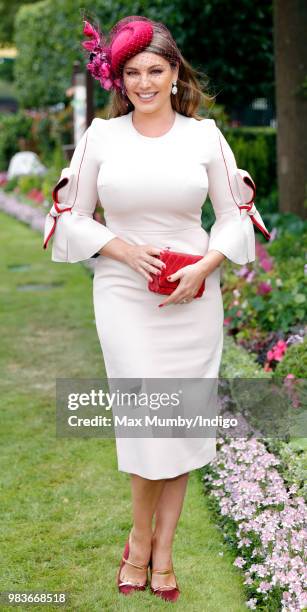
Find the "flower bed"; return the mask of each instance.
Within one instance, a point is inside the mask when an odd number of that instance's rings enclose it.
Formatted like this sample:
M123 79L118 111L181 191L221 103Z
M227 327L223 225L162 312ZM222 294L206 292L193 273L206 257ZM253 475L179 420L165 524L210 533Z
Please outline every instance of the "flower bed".
M294 612L303 609L307 603L302 589L306 575L303 545L304 526L307 518L305 481L306 461L306 441L297 439L286 442L281 439L256 439L238 438L231 441L219 438L217 442L218 453L215 460L203 468L205 486L214 512L224 534L225 540L239 554L233 563L244 572L248 599L247 606L251 609ZM256 356L235 342L234 336L229 336L225 328L224 349L220 374L226 378L273 378L275 373L265 371L256 360ZM293 345L284 360L289 359L290 352L298 350L301 346ZM282 361L278 367L285 367Z
M275 214L277 227L273 228L271 240L265 244L256 239L256 262L238 268L227 262L223 270L222 289L224 295L225 315L224 322L228 332L235 337L237 343L256 354L257 361L267 371L274 371L285 355L290 345L303 342L306 331L306 278L307 272L302 244L306 243L306 223L292 215L288 215L288 225ZM291 372L295 377L297 372Z
M306 533L307 508L303 498L297 494L297 488L294 484L287 490L282 477L278 471L279 459L269 452L261 441L254 439L238 439L227 441L218 439L219 451L215 460L204 467L204 482L223 529L225 540L241 551L233 564L244 571L246 588L249 595L247 605L250 609L296 611L303 610L307 603L307 597L302 590L307 577L304 556L304 537Z

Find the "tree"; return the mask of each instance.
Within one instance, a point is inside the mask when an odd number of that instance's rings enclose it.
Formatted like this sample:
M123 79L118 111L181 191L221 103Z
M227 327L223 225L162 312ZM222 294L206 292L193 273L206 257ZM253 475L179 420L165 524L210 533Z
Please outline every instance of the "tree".
M0 46L12 45L13 41L14 27L14 22L15 16L21 5L28 4L34 4L36 0L0 0Z
M306 39L307 17L307 4L302 0L274 0L274 35L276 86L277 123L277 148L278 170L279 206L281 211L294 213L306 218L307 203L306 182L307 154L307 120L306 109L307 105L306 84Z
M194 0L180 0L181 12L183 19L181 30L186 36L184 43L184 49L189 59L207 73L214 88L228 111L245 107L255 98L262 97L269 98L274 103L273 27L272 3L265 0L259 0L255 3L248 0L238 0L234 3L227 0L208 0L201 2Z

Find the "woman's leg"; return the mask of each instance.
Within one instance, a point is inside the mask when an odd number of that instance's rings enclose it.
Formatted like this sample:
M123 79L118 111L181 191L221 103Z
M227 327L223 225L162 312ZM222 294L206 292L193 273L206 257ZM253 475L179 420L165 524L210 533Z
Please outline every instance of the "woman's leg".
M132 506L133 526L130 535L130 539L129 556L128 560L139 565L146 565L149 561L151 553L152 537L152 526L153 516L166 481L164 480L149 480L131 473ZM146 571L125 564L120 575L120 579L135 582L144 583L146 578Z
M155 514L155 526L152 543L152 553L153 569L161 570L171 568L172 566L172 548L176 527L182 510L189 474L188 472L175 478L166 480L165 485L161 493ZM152 579L152 585L154 589L163 585L176 586L174 574L164 575L153 574Z

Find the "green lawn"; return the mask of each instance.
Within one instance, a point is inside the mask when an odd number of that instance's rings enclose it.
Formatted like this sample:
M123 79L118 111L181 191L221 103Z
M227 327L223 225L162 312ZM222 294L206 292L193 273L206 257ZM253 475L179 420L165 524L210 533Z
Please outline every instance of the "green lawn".
M149 610L161 609L169 605L147 593L141 593L125 598L117 594L115 575L131 524L129 476L117 471L114 441L103 439L61 439L55 437L55 382L57 377L97 378L106 376L94 321L91 275L81 264L58 264L50 262L50 246L47 252L42 250L42 236L0 212L1 234L1 371L2 375L1 412L1 523L0 590L36 590L67 591L72 599L65 609L75 611L130 610L141 611L144 606ZM203 489L200 472L194 471L191 475L188 492L175 543L174 564L182 595L177 605L178 610L210 612L240 612L246 610L243 582L240 572L232 564L236 555L225 548L221 531L214 525ZM50 290L20 290L20 285L56 283ZM14 270L9 266L21 266L30 265L27 269ZM35 610L57 609L49 606L36 606ZM2 606L1 610L11 610L12 606ZM19 610L30 609L22 605Z

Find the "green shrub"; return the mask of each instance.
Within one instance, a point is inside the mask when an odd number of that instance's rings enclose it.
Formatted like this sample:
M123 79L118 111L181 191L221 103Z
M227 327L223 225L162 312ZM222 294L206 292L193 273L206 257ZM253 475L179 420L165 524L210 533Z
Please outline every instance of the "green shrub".
M9 192L14 191L18 184L18 177L14 177L10 179L9 179L5 185L4 185L3 189L5 192Z
M39 155L44 164L48 165L52 156L54 148L57 144L57 139L53 133L53 122L52 118L48 115L42 114L42 116L38 116L34 119L32 127L33 140L37 143L37 147L39 151Z
M50 201L51 203L52 197L52 192L55 186L59 179L60 174L58 170L54 167L51 167L48 171L44 178L44 180L42 184L42 191L45 198L45 199Z
M280 236L265 246L270 256L274 256L272 270L266 271L262 268L260 258L256 257L255 263L246 266L254 275L250 283L245 276L238 277L235 273L233 264L229 261L224 264L222 277L225 309L225 318L231 317L229 328L235 333L237 340L247 340L254 336L255 329L262 333L269 333L273 331L287 332L291 327L302 323L306 316L306 282L304 253L301 246L307 239L307 234L304 230L305 222L293 220L292 229L298 230L298 234L283 230ZM263 290L263 284L270 285L272 290L265 293Z
M277 192L276 146L276 130L273 128L262 127L258 128L251 127L229 128L222 130L235 155L238 167L249 172L256 185L256 201L261 211L260 202L260 198L269 198L273 193L274 203L274 210L277 210L276 204Z
M62 166L65 161L63 154L59 152L63 144L71 143L73 137L72 132L73 125L72 118L72 109L68 108L61 112L52 114L45 112L38 112L30 116L26 111L21 111L13 115L4 114L0 115L0 170L6 170L13 155L21 150L30 150L37 154L44 165L49 166L54 164L54 155L58 160L60 154Z
M287 248L287 240L292 234L292 242L300 236L307 232L307 221L292 213L281 213L278 212L274 213L268 213L264 215L264 219L272 229L277 228L277 239L267 244L267 247L272 255L278 256L278 254L283 252L284 248ZM286 235L286 238L283 242L282 240Z
M258 209L262 217L264 222L268 228L269 232L274 227L276 227L276 213L280 216L278 212L279 202L279 197L277 185L271 189L273 190L264 196L259 196L257 191L255 202ZM264 237L258 231L258 237L265 241Z
M27 194L30 190L35 189L41 189L43 178L42 176L32 175L24 175L26 176L22 176L18 177L18 186L21 194Z
M33 122L33 119L21 111L15 114L0 114L0 171L6 171L10 160L12 156L24 148L25 142L30 143L32 140L31 130Z
M69 144L73 143L73 132L74 128L73 121L73 107L69 105L58 112L49 114L49 116L51 123L51 130L52 136L57 145L62 144L62 145Z
M255 356L236 344L232 336L227 335L225 328L224 333L223 351L220 372L220 376L224 378L270 378L271 374L263 369L255 360Z
M282 440L271 438L267 438L263 440L269 452L276 454L280 461L280 465L276 467L288 487L294 485L298 488L297 495L302 495L307 503L306 467L306 444L305 448L300 444L295 444L291 441L287 443Z
M12 81L13 79L13 70L14 66L15 58L11 58L5 57L6 58L2 58L2 60L0 63L0 79L8 82L8 83Z
M61 173L61 170L70 163L65 159L63 152L62 147L57 146L53 152L52 162L43 180L41 188L46 200L52 200L52 192L55 185L58 181Z
M284 357L281 362L279 362L274 373L275 376L280 377L284 377L288 375L288 374L292 374L298 378L306 378L307 366L307 338L306 335L303 342L290 345L286 352Z

